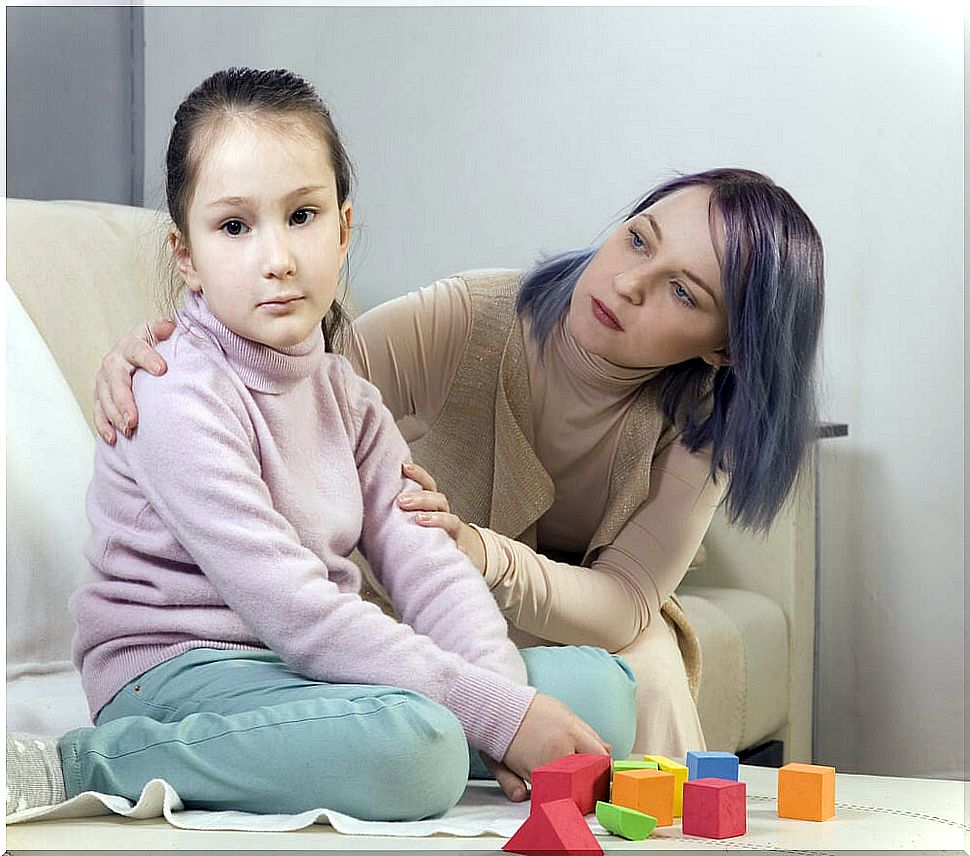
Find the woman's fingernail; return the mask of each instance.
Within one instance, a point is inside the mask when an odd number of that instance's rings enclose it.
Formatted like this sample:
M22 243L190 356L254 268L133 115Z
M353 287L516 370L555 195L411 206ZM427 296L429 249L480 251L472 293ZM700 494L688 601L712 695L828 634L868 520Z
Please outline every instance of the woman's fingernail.
M409 471L413 470L414 466L412 462L408 461L403 464L403 468L404 470Z
M124 429L126 431L130 430L131 425L133 420L131 416L127 411L123 415Z
M403 507L409 507L413 505L413 501L411 497L405 496L400 496L398 502Z
M416 514L416 519L420 522L429 522L430 519L430 515L424 512Z
M101 435L105 442L109 443L110 445L111 441L111 436L109 432L105 431Z
M520 787L516 787L513 791L512 797L513 801L519 802L523 800L525 795L524 790Z

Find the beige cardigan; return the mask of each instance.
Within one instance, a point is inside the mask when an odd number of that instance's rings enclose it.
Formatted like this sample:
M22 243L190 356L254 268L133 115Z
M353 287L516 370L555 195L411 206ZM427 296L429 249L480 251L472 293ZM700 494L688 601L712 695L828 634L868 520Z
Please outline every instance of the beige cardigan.
M522 327L514 308L522 275L516 272L500 271L463 274L471 301L472 321L468 339L443 409L425 435L410 444L415 460L433 474L455 513L467 522L484 526L536 549L536 522L553 505L554 484L534 452L529 382ZM588 567L597 551L610 543L648 496L651 460L677 438L675 428L664 420L654 385L645 384L617 445L607 510L582 559ZM674 595L663 604L663 615L676 632L692 695L696 696L702 663L698 638Z

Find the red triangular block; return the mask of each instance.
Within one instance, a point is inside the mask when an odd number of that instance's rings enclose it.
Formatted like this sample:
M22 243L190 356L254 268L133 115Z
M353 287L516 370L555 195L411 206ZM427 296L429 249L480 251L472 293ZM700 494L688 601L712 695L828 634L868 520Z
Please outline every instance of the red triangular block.
M543 852L555 851L576 856L591 856L604 853L572 798L547 801L534 808L524 823L501 849L526 856Z

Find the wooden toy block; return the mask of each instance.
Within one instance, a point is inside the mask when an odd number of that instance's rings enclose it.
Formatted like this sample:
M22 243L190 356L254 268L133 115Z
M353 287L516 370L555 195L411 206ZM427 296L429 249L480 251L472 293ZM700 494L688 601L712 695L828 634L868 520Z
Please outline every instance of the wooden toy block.
M614 761L612 767L614 773L624 771L635 769L659 769L658 763L654 761L638 760L627 759L623 760Z
M682 801L683 785L687 781L689 771L687 767L664 756L656 755L643 755L644 760L656 762L661 771L672 773L675 777L674 811L673 809L674 818L682 816Z
M778 816L786 818L816 821L823 821L835 815L835 767L797 763L790 763L779 769L777 802Z
M609 797L611 760L609 755L587 754L572 754L533 769L531 784L531 810L548 801L569 798L573 799L583 816L593 812L597 801L607 801Z
M644 769L619 772L614 775L611 802L615 805L627 807L656 818L657 826L672 826L675 783L674 775L665 771Z
M743 835L746 831L746 786L744 782L711 778L687 781L684 786L684 794L682 830L685 835L721 839Z
M603 853L602 849L575 803L570 797L557 800L551 800L534 807L526 821L506 843L502 849L508 852L527 855L555 851L561 853L589 856Z
M600 801L596 805L596 816L600 824L611 833L635 841L646 839L653 831L657 824L656 818L630 808Z
M711 778L738 781L739 775L739 760L737 756L729 752L717 751L689 751L687 754L688 780Z

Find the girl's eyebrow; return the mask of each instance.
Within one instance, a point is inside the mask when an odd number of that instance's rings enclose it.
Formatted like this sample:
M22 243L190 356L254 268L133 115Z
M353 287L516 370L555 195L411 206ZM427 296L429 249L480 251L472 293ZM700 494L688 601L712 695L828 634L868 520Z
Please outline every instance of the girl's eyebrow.
M252 199L248 197L234 196L225 196L207 203L206 207L210 208L226 206L244 206L252 203ZM327 193L330 189L328 185L311 185L298 188L292 191L284 197L284 201L288 201L294 198L304 196L316 192L322 192Z

